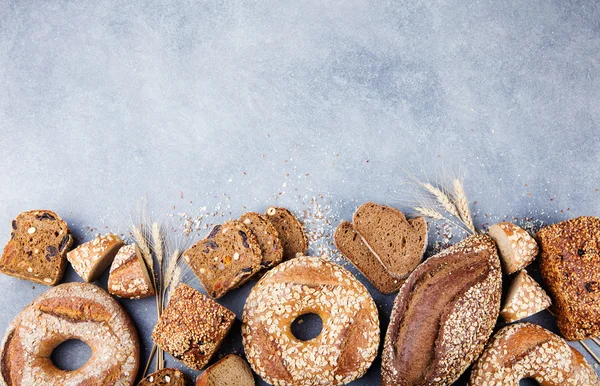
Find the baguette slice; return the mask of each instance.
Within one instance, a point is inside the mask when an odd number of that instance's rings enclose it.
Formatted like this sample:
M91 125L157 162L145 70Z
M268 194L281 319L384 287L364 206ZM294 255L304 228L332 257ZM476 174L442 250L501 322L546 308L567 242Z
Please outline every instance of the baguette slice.
M254 386L256 382L247 362L239 356L232 354L230 354L220 360L208 368L196 378L196 386Z
M505 274L510 274L514 273L524 268L534 261L538 253L538 246L534 238L530 236L528 232L516 225L508 222L501 222L490 227L488 233L496 243L498 247Z
M551 299L536 281L528 275L526 270L522 270L515 278L511 285L504 305L500 313L502 317L506 322L511 323L522 319L537 313L548 308L551 304Z
M386 294L398 291L404 281L396 278L391 275L366 245L355 230L350 222L344 220L337 228L334 236L334 240L337 247L374 286L381 292Z
M143 258L136 244L131 244L122 247L115 257L111 266L108 282L108 291L113 295L123 298L138 299L155 295L154 287Z
M399 279L405 279L421 261L427 245L427 225L424 218L420 217L407 220L402 212L394 208L369 202L360 206L356 211L353 217L353 226L368 247L390 274Z
M123 240L115 234L108 234L99 237L91 241L82 244L73 250L67 253L67 258L78 275L87 282L95 281L111 264L119 250L124 244Z
M186 380L185 375L179 370L172 368L164 368L166 369L159 370L147 376L139 382L137 386L185 386L189 383Z
M293 258L306 255L308 244L308 240L304 230L304 226L292 212L285 208L279 207L269 207L266 212L266 216L275 227L279 235L279 237L283 246L283 262Z

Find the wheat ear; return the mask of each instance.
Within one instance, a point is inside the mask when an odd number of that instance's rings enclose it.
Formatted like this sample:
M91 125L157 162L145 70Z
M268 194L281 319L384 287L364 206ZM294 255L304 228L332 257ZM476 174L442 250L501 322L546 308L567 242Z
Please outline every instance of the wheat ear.
M154 264L152 256L147 240L145 236L139 227L134 225L130 228L135 241L140 249L143 258L149 268L152 272L152 276L154 277Z
M422 183L422 187L427 191L433 195L445 211L458 218L461 218L457 208L454 204L449 196L442 190L434 186L430 183L426 182L427 183Z
M462 221L473 233L478 233L474 225L471 212L469 206L469 202L467 198L465 193L464 188L462 181L458 179L454 179L453 183L456 205L459 213L459 217Z
M435 220L444 220L465 231L468 232L468 230L465 226L450 219L443 215L435 209L430 207L426 207L422 206L423 207L417 207L413 208L421 215Z

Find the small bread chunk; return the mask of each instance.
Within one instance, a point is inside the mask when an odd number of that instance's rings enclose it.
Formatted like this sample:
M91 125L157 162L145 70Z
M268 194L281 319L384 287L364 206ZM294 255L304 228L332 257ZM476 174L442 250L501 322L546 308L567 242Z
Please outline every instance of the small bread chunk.
M360 236L354 229L350 222L344 220L337 228L334 236L334 240L337 247L354 265L380 292L388 294L397 291L401 286L404 280L400 280L389 274L386 269L377 258L365 244Z
M154 295L155 293L153 284L148 272L146 265L136 244L132 244L121 247L111 266L108 282L108 290L111 294L122 298L139 299Z
M541 229L536 236L541 251L540 268L545 285L553 302L552 309L557 318L557 324L562 335L568 340L576 341L600 336L600 219L596 217L580 217L570 220L561 222Z
M220 360L208 368L196 378L196 386L254 386L255 382L254 377L246 361L240 357L234 354L230 354Z
M74 242L67 225L56 213L46 210L34 210L19 214L12 222L11 238L5 246L0 263L0 272L23 279L46 285L55 285L61 281L66 265L66 254Z
M167 305L153 330L152 339L160 348L193 369L199 370L206 366L231 328L236 317L234 313L192 288L184 284L180 284L175 290Z
M281 262L283 255L283 248L277 231L273 224L264 216L255 212L249 212L242 215L239 219L256 237L262 253L261 268L264 269L269 269L275 266Z
M155 372L147 376L139 382L137 386L185 386L189 383L186 380L184 373L177 369L171 368L166 368Z
M538 246L534 238L526 231L517 225L507 222L501 222L490 227L488 233L491 238L496 242L500 255L505 274L512 274L524 268L534 261L538 253Z
M526 270L522 270L515 278L511 285L503 307L500 314L505 321L509 323L517 321L537 313L548 308L551 304L551 299L536 281L528 275Z
M427 245L427 224L423 217L407 219L402 212L394 208L369 202L360 206L356 211L353 217L353 226L368 247L390 274L399 279L405 279L421 261Z
M229 291L243 284L259 270L262 258L260 247L256 238L252 232L238 220L230 220L223 224L215 226L207 237L194 245L183 253L184 260L191 268L208 294L214 298L219 298Z
M108 234L99 237L91 241L82 244L67 254L67 258L79 276L87 282L91 282L97 280L100 275L109 267L118 251L124 244L123 240L115 234Z
M303 256L306 254L308 243L307 237L304 230L304 226L296 217L292 212L285 208L279 207L269 207L266 212L267 217L269 220L275 227L279 235L279 237L283 246L283 260L286 261L299 256Z

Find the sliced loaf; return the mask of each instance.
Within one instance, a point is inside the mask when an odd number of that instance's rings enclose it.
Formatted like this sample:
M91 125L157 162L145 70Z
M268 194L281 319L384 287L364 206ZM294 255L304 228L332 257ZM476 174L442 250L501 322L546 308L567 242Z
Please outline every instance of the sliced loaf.
M283 250L278 232L272 223L264 216L255 212L247 212L241 216L239 220L255 235L261 250L262 255L261 266L263 270L272 268L273 267L281 262L283 255Z
M304 229L304 225L296 218L292 212L285 208L279 207L269 207L266 213L267 218L275 227L279 235L279 237L283 246L283 260L285 261L296 257L305 255L307 250L308 242Z
M256 382L247 362L239 356L232 354L230 354L220 360L208 368L196 378L196 386L254 386Z
M166 369L159 370L147 376L140 381L137 386L185 386L188 384L186 380L185 375L180 370L172 368L164 368Z

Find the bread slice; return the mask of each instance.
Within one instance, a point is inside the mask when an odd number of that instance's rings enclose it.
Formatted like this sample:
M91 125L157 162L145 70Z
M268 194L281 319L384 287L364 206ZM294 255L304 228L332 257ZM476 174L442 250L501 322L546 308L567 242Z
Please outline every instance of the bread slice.
M404 281L396 278L388 273L386 269L365 244L360 236L354 229L350 222L344 220L337 228L334 235L334 240L337 247L354 265L380 292L388 294L397 291L401 286Z
M171 368L166 368L155 372L147 376L140 381L137 386L184 386L188 385L184 373L177 369Z
M420 217L407 220L403 213L394 208L369 202L360 206L356 211L353 217L353 226L368 247L390 274L399 279L405 279L410 273L421 261L427 245L427 225L424 218Z
M543 279L553 302L553 309L560 332L568 340L581 340L600 336L600 219L596 217L580 217L542 228L536 236L541 252L540 267Z
M199 370L206 366L231 328L236 318L235 314L203 294L184 284L180 284L175 290L157 323L152 334L153 341L163 350L193 369Z
M118 251L124 244L123 240L119 236L112 234L108 234L99 237L91 241L82 244L73 250L67 253L67 258L79 276L87 282L95 281L111 264Z
M414 270L401 288L395 301L385 339L382 360L382 385L449 385L456 381L460 376L481 353L495 325L499 313L502 287L502 274L499 258L493 240L486 235L476 235L466 239L428 259Z
M526 270L522 270L515 278L510 286L508 294L500 314L505 321L509 323L517 321L537 313L548 308L551 304L551 299L536 281L528 275Z
M56 213L46 210L34 210L19 214L11 223L12 228L11 237L4 249L0 263L0 272L23 279L46 285L55 285L61 281L66 265L66 255L73 243L73 239L66 223Z
M232 354L230 354L220 360L208 368L196 378L196 386L254 386L256 382L247 362L239 356Z
M238 220L230 220L223 224L215 226L207 237L194 245L183 254L184 259L191 268L208 294L214 298L219 298L229 291L243 284L259 270L262 258L260 246L257 239L251 231Z
M283 248L277 231L273 224L264 216L255 212L247 212L240 217L239 221L243 223L256 237L262 253L261 267L263 270L272 268L273 267L281 262L283 255Z
M501 222L490 227L488 233L496 243L499 251L505 274L511 274L524 268L528 265L533 262L538 254L538 246L534 238L530 236L528 232L516 225L508 222Z
M138 299L153 296L155 293L153 284L148 272L146 264L136 244L132 244L121 247L114 259L110 269L108 284L108 291L113 295L123 298Z
M304 230L304 226L296 217L292 212L285 208L279 207L269 207L266 212L266 215L269 220L275 227L279 235L279 237L283 246L283 260L285 261L299 256L303 256L306 254L308 243L307 237Z

